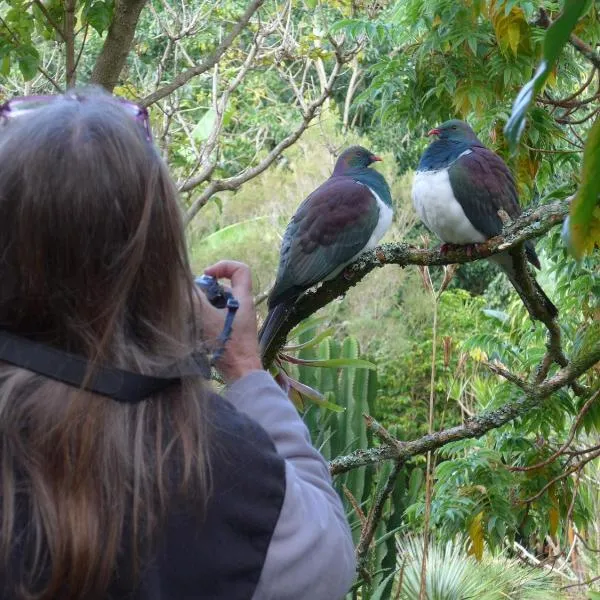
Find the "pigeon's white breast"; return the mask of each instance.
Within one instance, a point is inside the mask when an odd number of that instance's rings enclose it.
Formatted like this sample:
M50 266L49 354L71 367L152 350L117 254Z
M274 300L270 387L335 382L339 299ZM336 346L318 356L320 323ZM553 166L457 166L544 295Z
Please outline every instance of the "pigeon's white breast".
M379 209L379 219L377 224L363 251L372 249L376 247L378 243L390 227L392 222L393 212L392 208L383 202L379 196L374 192L372 188L369 189L377 201Z
M428 229L434 233L444 242L452 244L470 244L483 242L486 238L474 227L468 219L462 207L453 194L447 169L442 169L435 171L416 171L412 191L413 204L417 213Z

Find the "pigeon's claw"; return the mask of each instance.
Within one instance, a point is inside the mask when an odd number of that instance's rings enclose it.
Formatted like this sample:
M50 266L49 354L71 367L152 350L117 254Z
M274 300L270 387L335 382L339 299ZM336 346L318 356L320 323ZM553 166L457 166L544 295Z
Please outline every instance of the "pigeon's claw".
M471 244L467 244L466 247L465 245L467 256L472 258L473 252L477 252L481 249L485 247L485 243L475 243Z
M352 281L354 278L354 272L352 268L350 267L346 267L343 271L343 276L346 281Z
M457 245L449 243L442 243L440 247L440 253L443 255L447 254L448 252L453 250L456 249Z

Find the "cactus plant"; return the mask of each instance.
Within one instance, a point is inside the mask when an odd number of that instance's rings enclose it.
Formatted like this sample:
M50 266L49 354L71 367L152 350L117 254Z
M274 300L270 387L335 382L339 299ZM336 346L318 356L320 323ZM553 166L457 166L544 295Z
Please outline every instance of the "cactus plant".
M376 443L367 427L363 415L376 415L377 379L375 370L360 367L360 349L356 338L348 337L340 341L332 336L320 337L318 344L311 344L310 340L315 338L319 323L315 322L313 327L304 327L299 335L298 356L300 360L320 364L333 363L340 366L315 368L306 364L285 364L289 376L321 393L329 404L306 404L303 416L315 445L328 460L355 450L372 446ZM369 563L370 581L359 580L348 598L383 600L391 598L394 575L397 566L395 533L400 529L405 508L416 500L423 478L422 470L405 468L398 478L396 487L386 505L384 516L377 529ZM392 468L391 463L385 463L376 468L361 467L337 476L333 483L342 496L356 543L360 537L361 521L343 489L349 491L362 511L367 512L380 485L384 485ZM326 407L335 405L340 409L337 413Z

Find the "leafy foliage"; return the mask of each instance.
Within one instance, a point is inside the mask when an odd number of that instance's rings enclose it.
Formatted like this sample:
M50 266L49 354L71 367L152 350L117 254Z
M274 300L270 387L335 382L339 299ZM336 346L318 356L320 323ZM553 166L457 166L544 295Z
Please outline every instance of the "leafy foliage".
M580 261L571 260L556 229L537 244L543 267L537 279L559 308L564 353L574 361L600 340L600 290L598 244L599 74L593 63L600 35L597 3L517 0L387 0L371 2L308 0L291 3L267 0L214 65L152 103L151 117L157 143L182 190L182 207L188 208L199 198L194 186L185 187L200 172L203 192L216 180L247 173L289 135L303 126L307 105L323 91L340 47L355 49L354 57L335 81L323 109L301 138L256 179L207 195L205 207L189 229L190 254L196 271L225 256L250 262L259 296L272 285L282 231L299 203L330 174L336 155L343 146L359 142L386 157L382 167L394 193L396 219L385 241L407 241L424 246L433 242L416 223L410 200L411 171L424 147L424 131L456 115L471 122L483 141L503 156L517 177L522 205L537 205L574 194L568 242ZM547 598L538 588L550 584L504 558L491 558L490 550L513 551L517 543L543 560L558 555L580 558L577 568L598 573L598 556L576 542L578 535L597 547L599 503L597 459L570 473L573 458L595 446L600 428L600 402L585 407L586 399L562 389L514 422L479 439L448 444L435 458L431 523L435 541L427 573L432 598L473 588L475 598ZM430 389L433 305L417 270L386 266L320 313L319 337L311 343L309 327L297 332L301 342L293 354L302 360L341 361L346 367L291 364L290 377L324 394L303 413L315 441L327 458L381 444L365 426L363 412L376 417L393 435L406 442L425 433ZM439 301L434 391L436 397L435 430L463 423L480 411L522 401L522 391L488 371L484 363L496 360L513 373L534 376L548 343L543 328L534 324L504 278L485 265L463 266ZM5 0L0 3L0 95L44 93L92 78L121 4L110 0L43 1ZM218 49L248 5L244 0L192 3L146 2L115 91L138 102L152 97ZM417 598L420 573L419 543L396 545L395 535L421 532L425 513L423 459L418 457L403 467L391 496L386 500L366 566L372 577L361 577L351 595L362 600L391 598L404 578L400 597ZM374 469L360 468L337 478L358 541L362 525L360 514L369 510L393 468L385 462ZM600 386L600 369L596 365L578 383L591 391ZM377 365L377 373L358 367L359 356ZM571 453L555 455L572 433ZM514 154L508 147L520 135Z

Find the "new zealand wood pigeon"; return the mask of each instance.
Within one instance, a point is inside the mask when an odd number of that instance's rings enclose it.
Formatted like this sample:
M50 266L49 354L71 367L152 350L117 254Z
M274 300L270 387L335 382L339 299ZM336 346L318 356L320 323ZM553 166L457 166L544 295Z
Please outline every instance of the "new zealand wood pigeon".
M414 207L424 224L444 242L443 248L449 245L470 245L480 243L501 233L503 224L497 212L502 208L513 220L521 213L515 181L507 166L499 156L484 146L468 124L459 120L450 120L428 132L436 137L421 157L414 180L412 194ZM512 257L507 253L500 253L489 258L504 271L529 310L530 302L515 274ZM534 279L535 291L550 316L555 317L558 313L557 309ZM540 263L532 243L528 240L525 244L526 256L529 262L539 269Z
M345 150L337 160L332 176L308 196L299 207L286 228L281 245L279 266L276 281L268 299L269 312L259 334L261 352L264 356L287 313L302 293L319 282L333 278L364 251L374 248L390 226L393 214L391 193L385 178L377 171L368 167L373 163L382 160L363 147L353 146Z

